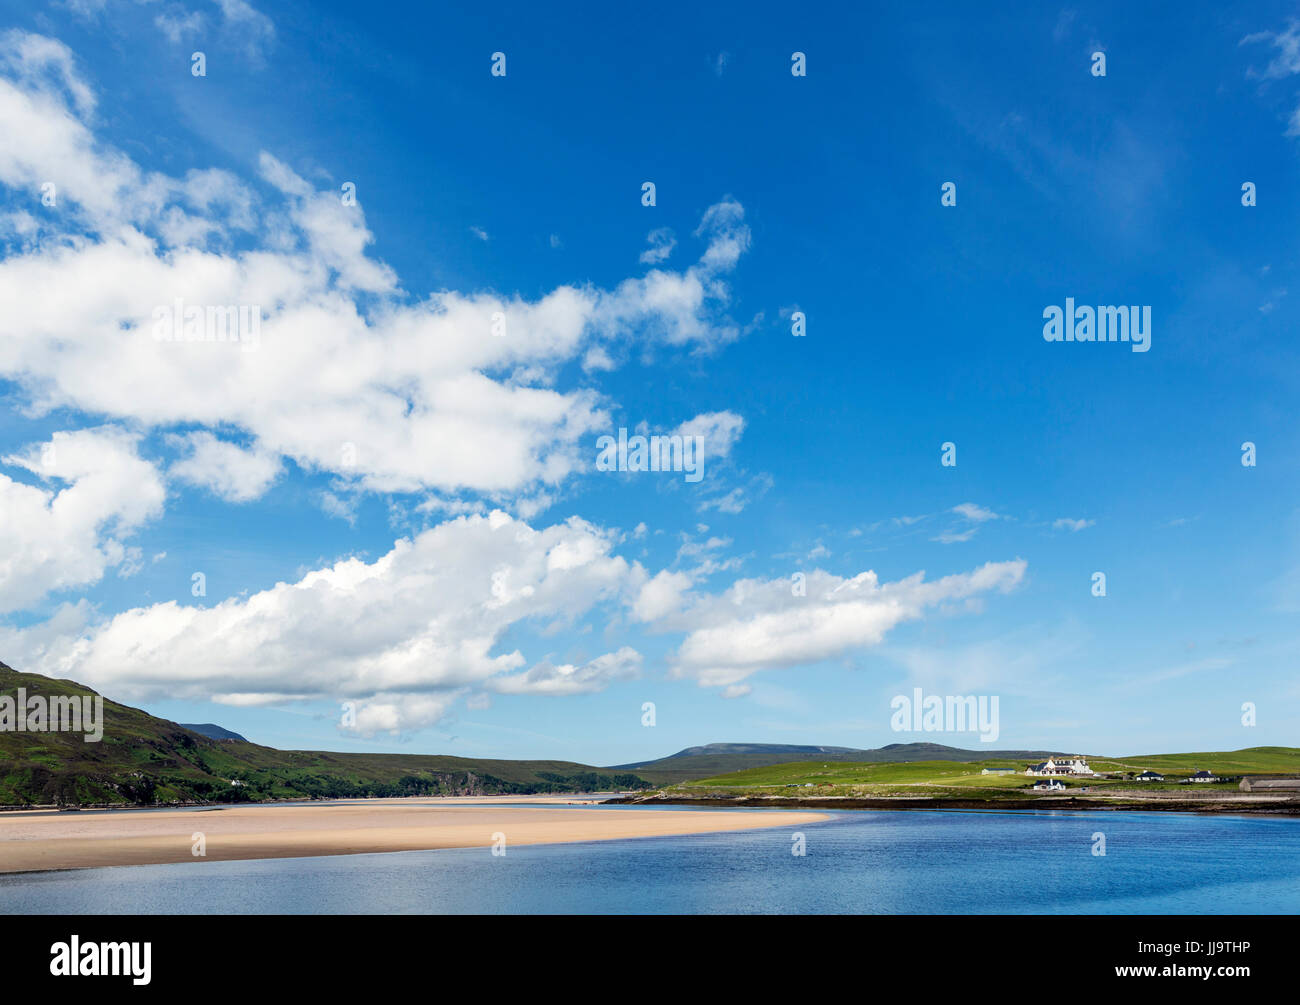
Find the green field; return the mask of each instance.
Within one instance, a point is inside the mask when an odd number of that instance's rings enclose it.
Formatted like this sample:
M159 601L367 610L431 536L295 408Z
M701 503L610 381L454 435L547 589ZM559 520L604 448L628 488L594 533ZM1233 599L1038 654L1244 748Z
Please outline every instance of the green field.
M964 795L993 798L1017 794L1038 779L1023 774L1027 761L995 760L971 762L933 761L902 763L810 762L806 761L758 767L678 784L677 789L721 794L756 793L787 796L840 795ZM1164 784L1082 777L1062 779L1071 790L1102 791L1109 788L1140 789L1187 789L1177 781L1201 769L1231 777L1267 774L1300 775L1300 748L1258 747L1238 751L1147 755L1118 758L1089 758L1089 765L1098 772L1135 773L1150 769L1167 775ZM1237 789L1236 781L1219 783L1197 783L1196 789ZM982 775L983 768L1012 768L1018 773L1011 775Z

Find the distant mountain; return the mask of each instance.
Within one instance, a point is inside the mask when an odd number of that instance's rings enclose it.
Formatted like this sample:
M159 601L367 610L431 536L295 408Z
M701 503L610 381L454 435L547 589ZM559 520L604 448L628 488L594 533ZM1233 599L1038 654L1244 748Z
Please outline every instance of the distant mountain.
M246 738L239 734L212 723L192 724L182 723L178 724L183 728L215 740L235 740L247 742Z
M279 750L254 744L210 723L188 728L104 698L102 740L87 743L83 732L0 730L0 806L67 804L152 805L193 802L243 802L273 799L424 795L520 794L645 788L651 783L637 775L565 761L517 761L476 759L439 755L345 753ZM18 672L0 662L0 696L15 696L20 687L28 697L96 697L96 692L77 682ZM214 739L203 730L214 729L230 738Z
M277 798L536 793L645 788L711 777L745 769L799 761L850 762L971 761L987 759L1038 760L1062 751L965 750L932 743L896 743L877 749L762 743L715 743L687 748L665 758L605 768L572 762L490 760L441 755L282 751L248 742L243 736L213 724L177 724L104 698L104 739L87 744L79 733L0 732L0 805L71 803L153 804L210 801L257 801ZM96 695L79 683L18 672L0 662L0 696L25 688L28 695Z
M657 784L684 782L742 770L798 761L877 762L952 761L963 762L989 759L1042 760L1049 756L1067 752L1040 750L968 750L927 742L897 743L874 749L773 744L743 744L717 743L687 748L667 757L617 766L605 769L634 771Z
M752 743L713 743L700 746L689 747L667 757L655 760L660 761L689 757L735 754L767 754L819 756L825 754L854 753L856 748L843 747ZM629 768L657 762L651 760L620 766Z

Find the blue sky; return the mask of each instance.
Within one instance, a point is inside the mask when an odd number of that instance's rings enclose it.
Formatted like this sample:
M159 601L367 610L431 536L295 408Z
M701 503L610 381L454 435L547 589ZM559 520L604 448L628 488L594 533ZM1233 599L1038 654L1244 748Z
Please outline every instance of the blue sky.
M992 15L955 6L828 15L778 6L663 7L634 16L586 5L376 14L356 5L79 0L69 5L1 4L0 119L13 147L0 156L0 507L0 658L20 668L74 678L177 721L215 721L273 746L627 762L714 740L877 746L916 739L979 747L977 734L892 732L889 701L895 694L998 695L1001 746L1125 753L1288 744L1296 737L1300 537L1295 316L1300 31L1287 4L1232 5L1204 12L1101 4ZM256 304L264 315L256 350L153 339L153 311L181 296L190 305ZM1043 310L1066 301L1151 306L1152 347L1043 341ZM620 428L704 436L705 474L596 471L596 441ZM806 314L808 336L791 336L792 311ZM359 710L356 725L339 727L341 702ZM943 183L956 183L957 206L940 206Z

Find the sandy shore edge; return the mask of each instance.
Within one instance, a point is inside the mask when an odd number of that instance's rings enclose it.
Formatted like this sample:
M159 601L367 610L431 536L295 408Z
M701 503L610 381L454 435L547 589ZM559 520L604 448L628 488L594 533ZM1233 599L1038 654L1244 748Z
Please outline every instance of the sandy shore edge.
M241 805L181 811L80 813L40 811L0 815L0 874L152 864L303 857L479 847L486 853L504 838L505 846L598 841L803 826L829 819L825 812L777 809L754 813L724 809L692 811L676 809L585 808L547 801L528 806L508 806L470 800L369 800L330 805Z

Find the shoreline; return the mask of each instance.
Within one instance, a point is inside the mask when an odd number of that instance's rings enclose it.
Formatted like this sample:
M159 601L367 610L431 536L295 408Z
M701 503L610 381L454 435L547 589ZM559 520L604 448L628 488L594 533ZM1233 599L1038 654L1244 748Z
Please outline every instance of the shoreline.
M661 798L623 797L607 800L607 804L648 806L665 805L723 808L758 808L819 810L891 810L895 811L952 809L1013 810L1158 811L1224 815L1269 816L1289 817L1300 816L1300 800L1240 800L1222 799L1212 800L1061 797L974 799L951 797L864 797L706 796L701 797L674 796Z
M449 796L351 797L324 798L308 797L280 798L241 802L179 801L151 804L123 803L85 803L73 805L45 804L0 805L0 813L100 812L111 811L149 812L262 807L319 806L424 800L434 800L441 804L453 805L462 802L487 805L498 802L580 805L608 802L610 797L627 793L610 791L589 793L534 793L515 795Z
M0 875L136 865L307 857L480 847L485 854L502 841L507 852L513 846L588 842L804 826L830 819L817 811L775 809L765 814L733 814L725 809L688 813L673 809L592 810L599 800L588 799L574 805L558 805L551 799L524 806L475 801L476 797L385 799L330 805L229 804L196 814L193 810L165 810L146 814L68 813L46 810L0 818ZM482 797L518 802L520 797ZM194 854L201 834L203 855Z

